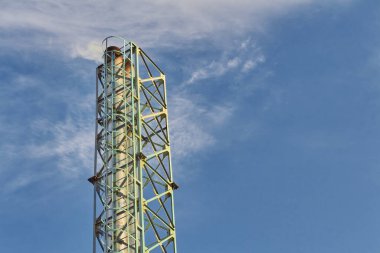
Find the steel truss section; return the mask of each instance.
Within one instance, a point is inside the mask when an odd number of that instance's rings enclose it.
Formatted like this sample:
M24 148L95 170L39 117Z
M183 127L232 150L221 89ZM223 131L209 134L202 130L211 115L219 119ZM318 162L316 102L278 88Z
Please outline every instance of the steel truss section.
M93 252L116 253L144 253L149 252L176 253L176 241L173 190L179 188L173 181L169 135L166 86L165 75L161 70L144 51L135 44L118 37L109 37L104 40L104 63L96 69L96 124L94 174L89 180L94 186L94 231Z

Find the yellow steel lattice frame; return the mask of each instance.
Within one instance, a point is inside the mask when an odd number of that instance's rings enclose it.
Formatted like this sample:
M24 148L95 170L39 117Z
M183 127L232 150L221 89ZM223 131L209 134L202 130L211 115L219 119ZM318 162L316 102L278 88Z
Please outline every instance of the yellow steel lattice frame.
M138 253L153 252L176 253L176 240L173 191L179 187L174 183L172 174L165 75L162 71L143 50L133 43L118 37L109 37L105 39L104 63L97 68L97 95L96 126L94 174L89 180L94 186L94 233L93 252L122 253ZM113 46L116 42L120 47ZM114 40L111 47L110 40Z

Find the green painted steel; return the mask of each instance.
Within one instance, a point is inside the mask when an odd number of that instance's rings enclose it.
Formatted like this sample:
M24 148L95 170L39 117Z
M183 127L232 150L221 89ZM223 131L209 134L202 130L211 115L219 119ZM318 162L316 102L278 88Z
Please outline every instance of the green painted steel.
M89 180L94 186L94 231L93 252L118 253L138 253L153 252L176 253L176 239L173 190L178 188L173 179L169 133L166 86L165 75L146 53L134 43L119 37L110 36L104 40L104 63L96 68L96 124L94 174Z

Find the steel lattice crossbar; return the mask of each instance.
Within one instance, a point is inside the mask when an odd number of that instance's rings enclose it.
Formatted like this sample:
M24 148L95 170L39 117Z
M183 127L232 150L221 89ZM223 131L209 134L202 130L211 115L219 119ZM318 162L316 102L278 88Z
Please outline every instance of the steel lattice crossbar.
M173 190L179 187L173 181L171 162L165 75L143 50L133 43L117 37L110 37L105 39L104 63L97 68L96 73L97 82L96 95L96 125L94 175L89 180L94 186L94 233L93 252L120 253L134 253L153 252L176 253L176 241ZM111 39L116 41L120 47L110 45Z

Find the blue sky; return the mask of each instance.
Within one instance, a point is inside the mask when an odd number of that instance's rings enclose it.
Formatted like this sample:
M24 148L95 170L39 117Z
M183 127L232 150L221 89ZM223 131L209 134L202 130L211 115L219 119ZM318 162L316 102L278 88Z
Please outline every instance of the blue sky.
M169 108L175 178L180 187L175 194L178 244L179 252L219 253L223 252L298 253L372 253L380 251L380 219L380 74L380 3L376 1L335 0L327 1L299 0L236 0L232 2L211 0L179 2L168 0L151 3L146 0L111 4L105 1L35 1L4 2L0 11L0 121L1 125L0 160L0 234L1 252L17 252L25 250L38 253L91 252L92 188L87 179L92 174L94 123L95 69L101 59L101 40L108 35L121 35L138 43L165 71L168 84Z

